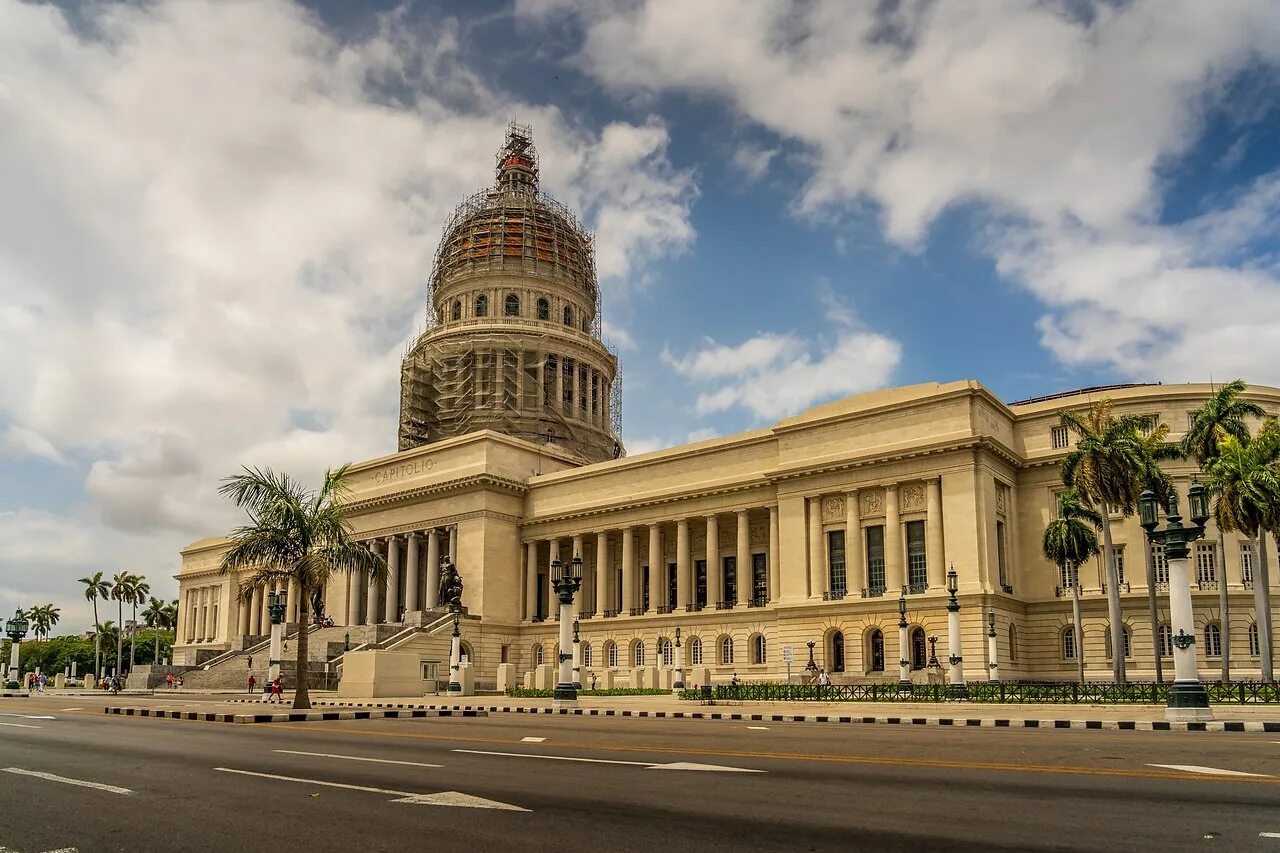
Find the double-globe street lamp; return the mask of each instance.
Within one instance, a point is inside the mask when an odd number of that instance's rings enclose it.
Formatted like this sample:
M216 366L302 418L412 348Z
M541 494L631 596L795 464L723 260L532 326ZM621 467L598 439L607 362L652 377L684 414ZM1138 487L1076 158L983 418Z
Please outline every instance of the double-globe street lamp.
M673 691L679 691L685 689L684 678L684 670L683 655L681 647L681 629L678 625L674 630L675 642L675 669L673 685Z
M989 672L988 681L997 683L1000 679L998 667L998 654L996 629L995 625L996 621L996 615L994 611L988 612L988 652L989 662L988 666Z
M559 668L557 684L553 694L555 704L576 703L577 695L573 674L573 654L570 650L573 640L571 632L573 628L572 609L574 597L582 585L582 558L576 554L568 564L553 559L550 568L551 583L557 594L560 606Z
M899 647L900 651L899 670L899 687L904 690L910 690L912 686L909 673L910 661L908 657L908 623L906 619L907 602L906 597L907 586L903 585L898 601L899 621Z
M267 607L271 625L269 652L268 684L273 683L280 673L284 627L284 619L286 607L287 595L284 591L269 591L267 597Z
M25 637L29 630L30 622L19 608L12 619L5 621L5 633L12 641L9 667L6 687L16 689L20 686L18 682L19 671L19 648L21 640Z
M954 698L967 698L967 689L964 680L962 665L963 661L961 641L960 618L960 608L956 596L958 589L958 576L953 565L947 573L947 590L950 596L947 606L948 614L948 661L950 666L949 677L949 694Z
M1191 596L1188 560L1190 543L1204 536L1209 513L1208 493L1202 484L1194 482L1189 491L1188 500L1192 526L1183 526L1176 494L1170 493L1166 513L1167 523L1164 531L1157 530L1160 509L1156 495L1150 490L1143 491L1139 499L1140 522L1151 542L1164 545L1169 571L1168 589L1175 673L1175 680L1168 693L1166 720L1213 720L1208 694L1198 675L1195 646L1196 638Z

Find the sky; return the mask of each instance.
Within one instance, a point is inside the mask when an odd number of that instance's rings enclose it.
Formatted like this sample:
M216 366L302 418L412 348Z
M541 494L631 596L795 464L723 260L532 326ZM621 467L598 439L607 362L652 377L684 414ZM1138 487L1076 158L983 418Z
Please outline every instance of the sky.
M881 386L975 378L1006 401L1101 383L1225 379L1280 386L1280 7L1269 0L972 0L760 0L510 0L506 2L231 0L0 3L0 613L49 601L63 608L63 630L81 630L92 618L76 579L95 571L144 573L159 596L174 597L182 545L227 530L238 519L215 488L241 465L278 466L313 482L326 467L395 451L399 359L424 322L427 277L443 223L459 200L492 182L492 159L510 119L532 124L546 190L575 209L595 235L607 339L618 349L624 380L624 441L630 454L767 425L816 404Z

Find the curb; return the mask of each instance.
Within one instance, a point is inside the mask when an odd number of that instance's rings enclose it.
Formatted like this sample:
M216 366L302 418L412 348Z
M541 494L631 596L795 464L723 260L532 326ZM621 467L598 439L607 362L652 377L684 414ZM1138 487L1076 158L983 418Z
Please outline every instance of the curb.
M646 718L838 724L853 724L1030 729L1098 730L1280 733L1280 721L1217 721L1195 722L1096 720L975 718L935 717L904 717L757 714L710 712L680 712L583 708L568 709L539 706L501 706L374 703L342 703L321 701L317 705L344 707L364 707L378 709L417 709L441 712L450 711L547 715Z
M470 718L488 716L485 709L424 709L402 710L295 711L279 713L240 714L180 711L146 708L106 707L104 713L110 715L132 716L219 723L248 724L377 719L402 719L436 717L463 717Z

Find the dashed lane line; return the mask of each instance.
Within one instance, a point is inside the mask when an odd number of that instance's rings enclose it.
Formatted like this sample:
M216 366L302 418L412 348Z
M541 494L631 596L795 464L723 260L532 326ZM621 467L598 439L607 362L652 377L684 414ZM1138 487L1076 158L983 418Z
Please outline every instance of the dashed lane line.
M6 722L0 722L0 726L21 728L30 729L38 729L43 728L40 726Z
M333 754L291 750L277 749L273 751L277 753L353 761L357 761L427 768L441 768L445 765L438 764L376 758L338 754Z
M126 788L106 784L60 776L53 774L14 767L2 768L3 772L33 777L55 782L105 791L121 795L131 795L133 791Z
M462 749L454 749L453 752L460 753L503 757L526 758L615 765L638 766L649 769L690 771L760 773L767 772L762 770L689 762L647 762L548 755Z
M540 743L545 742L546 738L542 737L526 736L521 739L521 742L532 743Z
M1196 765L1158 764L1148 764L1148 766L1172 770L1176 770L1205 775L1239 777L1272 778L1266 774L1253 773Z
M394 797L390 802L414 804L492 809L525 812L530 810L514 805L485 799L453 791L440 792L435 794L409 792L321 780L303 778L221 767L214 767L215 771L275 780L388 795Z

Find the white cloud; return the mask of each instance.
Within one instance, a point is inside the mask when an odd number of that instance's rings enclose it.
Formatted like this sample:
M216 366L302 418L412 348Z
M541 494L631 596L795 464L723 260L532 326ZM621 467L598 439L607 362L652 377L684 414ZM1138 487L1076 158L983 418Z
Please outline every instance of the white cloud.
M1191 149L1201 134L1203 117L1237 74L1255 65L1280 63L1280 18L1270 0L1135 0L1129 3L998 0L976 4L945 3L851 4L837 0L788 0L746 5L728 0L618 0L576 8L585 36L575 64L620 94L649 96L675 90L720 100L741 117L796 145L812 165L808 181L795 195L796 211L815 220L875 207L888 238L911 249L920 246L938 215L957 203L980 202L993 216L985 243L1002 271L1043 299L1049 311L1040 324L1045 345L1066 364L1097 363L1131 377L1203 378L1209 368L1280 383L1271 307L1280 284L1274 260L1204 250L1208 225L1160 226L1161 165ZM1188 294L1181 317L1150 318L1151 302L1132 298L1136 291ZM1268 221L1236 214L1247 199L1224 206L1214 219L1246 221L1239 245L1267 235ZM543 0L521 7L530 20L552 20L566 8ZM1195 313L1207 293L1226 294L1206 316ZM1216 364L1203 358L1211 345Z
M631 351L637 348L634 338L627 328L605 320L602 327L603 337L606 342L613 345L622 350Z
M781 359L796 355L803 349L803 342L790 334L763 333L734 346L721 345L708 338L706 348L687 356L679 357L665 347L661 359L683 375L700 379L714 379L759 370L769 366Z
M545 188L581 210L596 236L600 272L616 287L646 261L689 246L693 177L670 166L662 121L612 124L595 133L549 106L513 102L492 91L464 65L454 24L410 24L394 12L360 39L342 41L299 6L285 0L159 0L147 4L103 3L81 7L74 27L53 4L0 1L0 351L0 416L11 424L2 441L7 452L87 459L85 520L95 532L121 531L120 557L170 554L191 538L224 530L232 513L214 491L218 480L244 464L273 465L314 477L324 467L393 450L399 358L424 309L424 286L441 226L457 201L492 181L492 158L511 115L534 124ZM0 555L0 585L14 586L25 567Z

